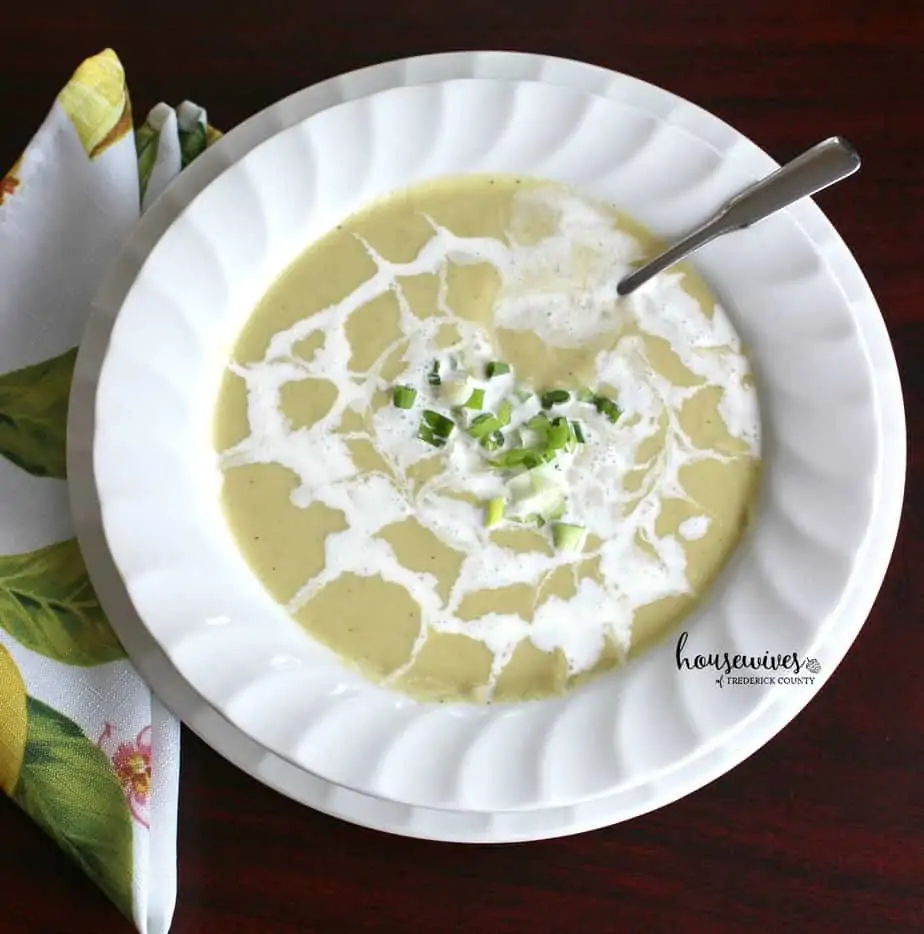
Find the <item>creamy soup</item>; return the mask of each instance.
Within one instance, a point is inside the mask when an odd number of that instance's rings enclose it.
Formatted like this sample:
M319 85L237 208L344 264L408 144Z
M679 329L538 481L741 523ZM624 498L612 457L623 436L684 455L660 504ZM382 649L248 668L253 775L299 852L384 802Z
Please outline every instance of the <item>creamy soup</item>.
M747 525L759 475L759 416L749 363L728 318L688 267L678 267L627 298L617 298L616 285L626 272L660 247L639 224L558 185L523 179L468 176L422 185L370 206L312 245L272 284L238 339L218 396L215 441L223 474L223 509L240 549L265 588L308 632L370 678L421 699L502 702L548 697L619 664L675 627L713 581Z

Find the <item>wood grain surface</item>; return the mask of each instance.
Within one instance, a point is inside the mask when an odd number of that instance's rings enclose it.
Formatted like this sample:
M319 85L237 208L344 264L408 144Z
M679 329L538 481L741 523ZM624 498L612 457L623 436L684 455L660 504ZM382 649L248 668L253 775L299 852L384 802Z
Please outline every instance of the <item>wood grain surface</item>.
M469 0L336 0L330 3L153 1L143 2L18 2L0 13L0 167L11 165L78 61L110 45L124 62L137 116L161 99L176 103L188 97L206 106L215 125L227 128L291 92L343 71L404 55L464 49L511 49L567 56L624 71L688 97L733 124L781 161L832 132L848 137L865 157L861 175L818 198L863 267L883 310L901 367L909 425L909 471L903 524L892 565L873 614L848 657L803 715L736 770L679 803L623 825L555 842L478 848L411 841L359 829L299 807L237 771L187 732L184 736L179 837L179 897L174 934L255 934L592 932L924 932L924 222L924 6L917 0ZM0 933L128 932L131 928L68 860L10 802L0 796Z

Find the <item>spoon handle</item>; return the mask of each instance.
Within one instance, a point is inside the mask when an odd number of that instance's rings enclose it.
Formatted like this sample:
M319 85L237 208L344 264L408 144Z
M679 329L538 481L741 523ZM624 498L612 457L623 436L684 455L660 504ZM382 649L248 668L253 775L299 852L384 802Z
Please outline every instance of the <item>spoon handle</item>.
M715 238L733 230L745 228L805 197L810 196L853 174L860 168L860 157L851 144L841 137L833 137L814 146L765 178L748 187L729 201L709 220L621 281L617 287L618 295L627 295L656 275L670 267Z

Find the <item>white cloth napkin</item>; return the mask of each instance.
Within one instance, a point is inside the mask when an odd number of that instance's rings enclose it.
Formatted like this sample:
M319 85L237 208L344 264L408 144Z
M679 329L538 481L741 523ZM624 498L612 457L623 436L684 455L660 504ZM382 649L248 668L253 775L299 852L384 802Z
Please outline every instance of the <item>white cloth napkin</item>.
M65 478L65 436L71 375L89 304L105 272L142 212L180 171L219 135L208 126L205 111L187 102L174 109L160 103L135 133L123 69L117 55L109 49L85 61L60 94L26 151L0 183L0 786L77 862L143 934L167 934L176 902L176 837L180 725L157 700L133 668L99 606L74 537Z

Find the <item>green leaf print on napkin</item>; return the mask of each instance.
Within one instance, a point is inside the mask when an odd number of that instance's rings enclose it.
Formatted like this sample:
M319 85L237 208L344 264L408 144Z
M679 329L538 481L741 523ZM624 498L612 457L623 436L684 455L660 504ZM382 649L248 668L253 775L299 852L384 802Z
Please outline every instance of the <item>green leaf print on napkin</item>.
M0 626L25 647L35 652L66 664L87 667L125 658L125 652L103 613L91 584L76 540L72 539L25 554L0 557Z
M208 144L206 126L198 121L192 128L188 129L179 128L178 132L181 156L181 168L185 168L206 149Z
M66 433L68 400L76 353L74 348L57 357L0 376L0 454L31 474L61 479L66 478Z
M135 140L139 173L140 195L143 200L157 157L160 135L160 130L153 127L149 122L145 122L135 132Z
M104 891L127 918L132 919L133 834L130 813L123 792L104 752L95 746L74 722L36 699L29 697L27 703L28 729L24 759L13 798L81 867Z

